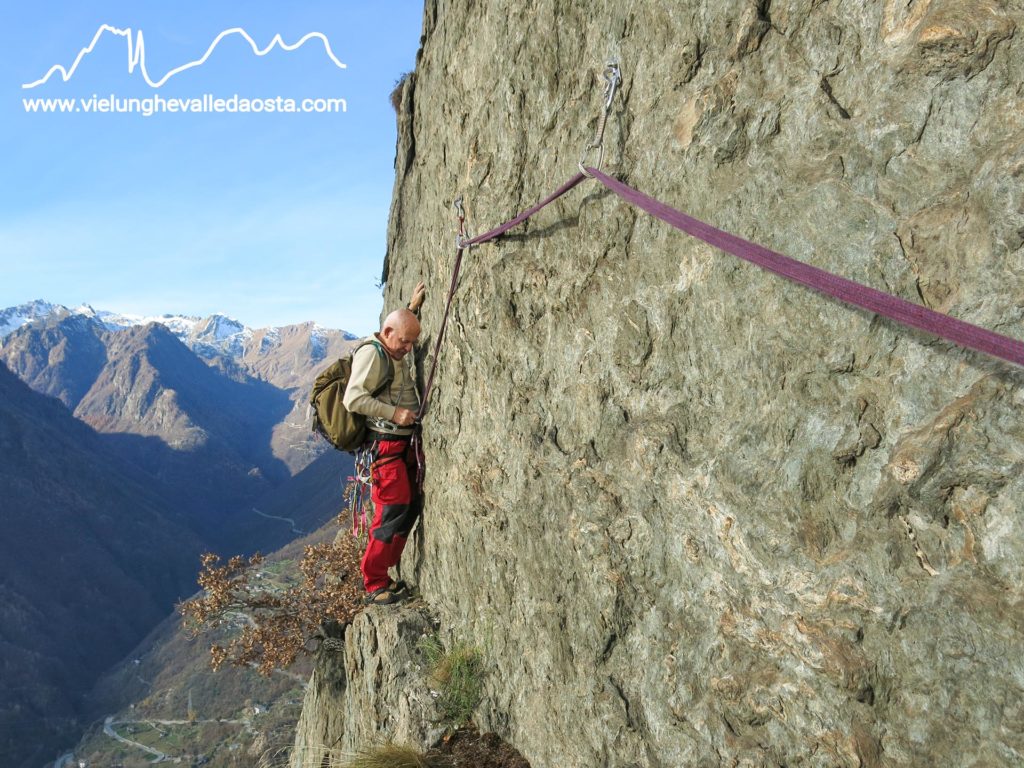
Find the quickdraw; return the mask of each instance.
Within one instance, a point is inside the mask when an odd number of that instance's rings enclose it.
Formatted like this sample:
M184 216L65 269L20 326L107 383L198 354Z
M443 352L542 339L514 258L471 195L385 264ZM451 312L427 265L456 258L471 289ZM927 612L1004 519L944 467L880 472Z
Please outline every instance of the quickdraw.
M347 477L347 483L343 496L352 518L352 536L360 539L365 538L368 529L367 518L367 511L371 504L372 472L377 443L374 441L358 449L355 455L354 474Z
M473 244L468 241L471 239L465 228L466 215L463 205L463 198L460 194L453 202L453 205L456 210L458 221L458 229L455 240L456 248L460 250L467 249Z
M589 155L594 150L598 150L597 162L593 164L594 168L600 169L603 161L603 138L608 117L615 94L622 80L618 65L614 62L609 62L604 71L605 87L603 108L598 122L598 126L593 140L583 149L578 165L580 172L589 178L593 178L592 174L588 171L586 162Z

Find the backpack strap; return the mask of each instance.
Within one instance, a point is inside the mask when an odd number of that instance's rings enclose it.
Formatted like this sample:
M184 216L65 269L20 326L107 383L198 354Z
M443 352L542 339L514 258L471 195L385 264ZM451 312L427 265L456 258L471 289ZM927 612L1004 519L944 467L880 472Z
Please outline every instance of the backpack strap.
M375 398L389 387L394 379L394 363L384 346L377 339L370 339L359 346L353 353L353 354L364 346L371 345L375 347L378 354L387 364L387 373L380 385L371 392L371 396Z

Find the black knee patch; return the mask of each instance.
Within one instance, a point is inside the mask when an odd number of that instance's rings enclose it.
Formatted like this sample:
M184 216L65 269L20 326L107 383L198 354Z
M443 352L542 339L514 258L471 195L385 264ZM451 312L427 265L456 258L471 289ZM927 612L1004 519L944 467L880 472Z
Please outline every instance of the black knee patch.
M377 529L373 530L371 535L376 539L389 544L395 535L407 537L420 511L422 505L418 501L411 505L407 504L384 505L382 511L381 524Z

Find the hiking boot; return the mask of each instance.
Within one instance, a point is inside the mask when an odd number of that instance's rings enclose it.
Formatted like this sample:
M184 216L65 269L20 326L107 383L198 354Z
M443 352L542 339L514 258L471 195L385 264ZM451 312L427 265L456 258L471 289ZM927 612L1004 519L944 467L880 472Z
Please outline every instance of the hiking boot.
M363 601L365 605L390 605L398 602L403 598L390 586L382 587L368 594Z

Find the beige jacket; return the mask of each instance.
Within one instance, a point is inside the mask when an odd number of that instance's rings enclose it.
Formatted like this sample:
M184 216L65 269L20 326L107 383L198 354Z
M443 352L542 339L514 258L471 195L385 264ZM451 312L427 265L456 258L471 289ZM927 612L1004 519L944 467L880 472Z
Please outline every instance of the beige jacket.
M390 386L375 397L371 395L384 381L388 372L388 361L384 359L375 344L366 344L357 350L353 358L351 375L343 400L345 407L351 412L367 416L367 425L370 430L387 434L408 435L414 431L414 427L400 427L391 421L396 406L418 412L420 401L416 386L411 353L400 360L391 360L394 370L394 377ZM371 340L376 337L367 337L363 342Z

